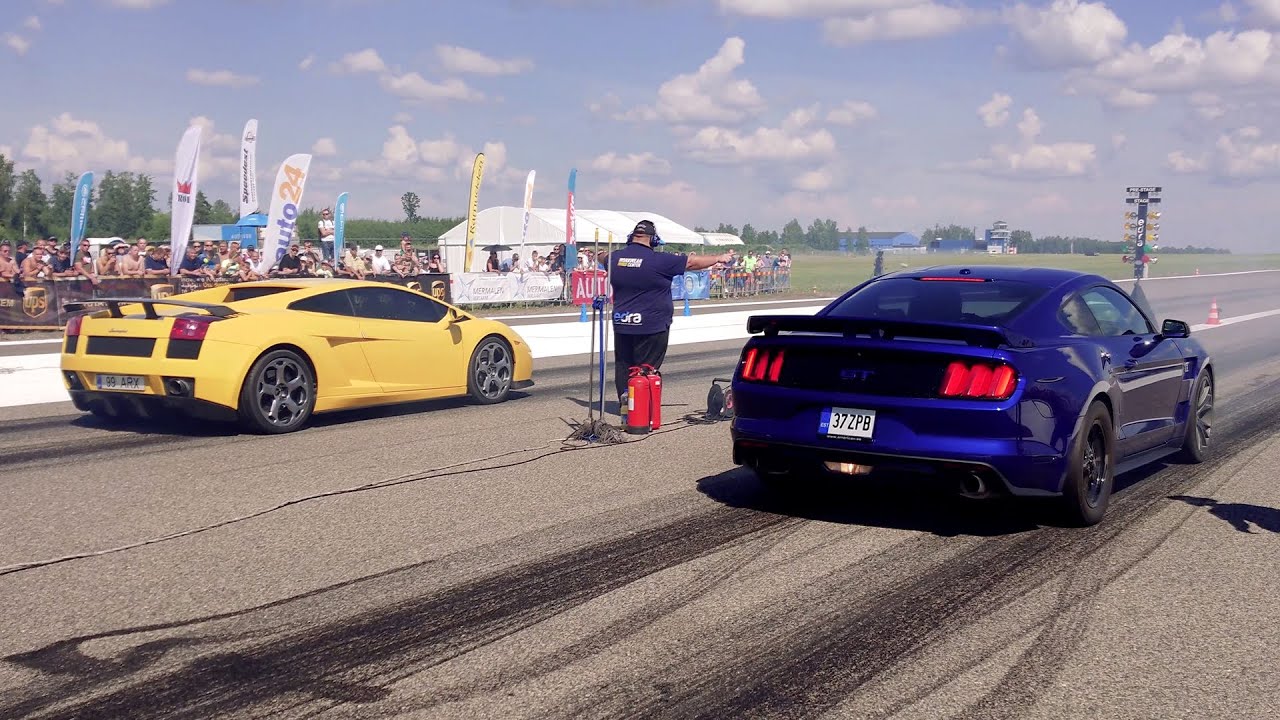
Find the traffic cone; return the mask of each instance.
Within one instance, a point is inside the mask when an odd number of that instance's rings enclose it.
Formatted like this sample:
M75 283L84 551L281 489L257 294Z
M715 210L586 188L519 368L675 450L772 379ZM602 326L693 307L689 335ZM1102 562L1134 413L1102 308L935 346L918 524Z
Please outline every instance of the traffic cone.
M1212 302L1207 323L1209 325L1220 325L1219 308L1215 298Z

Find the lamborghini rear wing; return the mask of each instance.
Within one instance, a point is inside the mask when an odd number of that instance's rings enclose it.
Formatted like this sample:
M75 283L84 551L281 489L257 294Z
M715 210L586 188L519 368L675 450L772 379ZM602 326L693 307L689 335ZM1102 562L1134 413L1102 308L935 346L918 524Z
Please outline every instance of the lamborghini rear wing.
M875 339L909 338L963 342L969 345L985 347L1032 347L1031 339L999 326L954 323L920 322L866 318L846 318L805 315L760 315L748 317L747 328L750 335L775 336L781 332L828 334L839 334L846 337L865 336Z
M160 318L155 309L156 305L179 306L204 311L213 317L224 318L232 317L238 314L235 310L224 305L166 298L160 299L145 297L130 298L126 297L116 297L114 298L95 298L91 300L69 302L64 304L64 309L69 312L92 311L101 310L104 305L110 312L113 318L123 318L122 305L142 305L147 320Z

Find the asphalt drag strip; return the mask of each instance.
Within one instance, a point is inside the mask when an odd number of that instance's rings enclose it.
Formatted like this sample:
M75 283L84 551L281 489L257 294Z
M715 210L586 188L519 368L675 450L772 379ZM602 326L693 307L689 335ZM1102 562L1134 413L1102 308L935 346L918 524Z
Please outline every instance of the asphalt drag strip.
M1276 676L1275 532L1242 532L1191 497L1258 509L1280 505L1274 486L1280 389L1268 340L1280 322L1268 320L1207 333L1223 361L1213 459L1201 465L1164 464L1124 477L1103 524L1089 529L1054 528L1035 507L929 498L912 490L833 486L791 496L768 495L747 473L728 464L724 424L680 424L632 445L560 452L538 442L567 435L563 416L580 416L585 367L551 365L534 393L499 410L440 402L427 411L380 411L339 418L284 439L108 429L38 417L0 439L0 461L15 469L1 482L0 565L95 548L209 523L302 494L404 477L405 484L320 501L171 542L0 576L0 608L12 630L0 638L0 716L7 717L489 717L1132 717L1271 717ZM676 356L670 389L672 418L700 408L708 379L731 368L737 352L728 345ZM447 446L429 454L387 455L334 472L342 447L384 453L427 426ZM530 440L494 440L502 428L520 428ZM43 459L21 454L36 446L68 449ZM153 436L178 438L169 446L133 446Z

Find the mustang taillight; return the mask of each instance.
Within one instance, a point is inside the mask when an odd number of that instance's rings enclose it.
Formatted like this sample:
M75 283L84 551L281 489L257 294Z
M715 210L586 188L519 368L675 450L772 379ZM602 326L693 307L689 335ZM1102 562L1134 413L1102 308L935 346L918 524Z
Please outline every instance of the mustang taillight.
M79 337L81 330L84 315L74 315L68 319L65 329L65 335L68 337Z
M1004 400L1010 397L1016 387L1018 378L1017 372L1010 366L1003 364L974 363L970 364L958 361L949 363L938 391L941 396L947 398L988 399Z
M766 381L772 383L778 383L785 356L785 350L753 347L748 349L744 355L742 373L742 379L750 381Z
M169 335L171 340L203 340L207 334L209 325L217 318L209 317L180 317L175 319Z

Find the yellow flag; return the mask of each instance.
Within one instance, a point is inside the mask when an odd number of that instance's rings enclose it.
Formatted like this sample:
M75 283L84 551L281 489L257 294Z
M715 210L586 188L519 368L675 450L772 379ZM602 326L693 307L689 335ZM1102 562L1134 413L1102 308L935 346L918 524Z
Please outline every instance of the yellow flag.
M468 209L466 238L465 257L463 272L472 272L472 264L478 212L478 195L483 176L484 162L484 153L478 153L474 161Z

